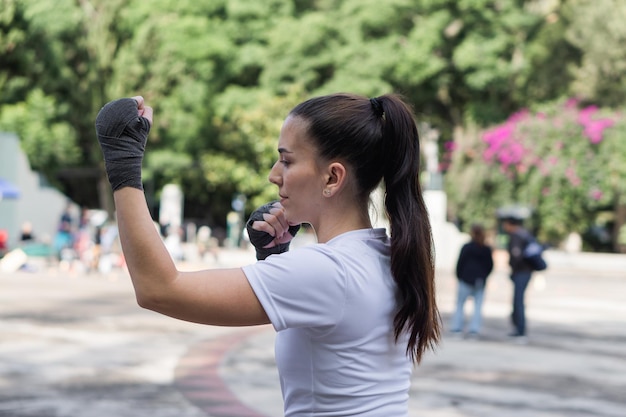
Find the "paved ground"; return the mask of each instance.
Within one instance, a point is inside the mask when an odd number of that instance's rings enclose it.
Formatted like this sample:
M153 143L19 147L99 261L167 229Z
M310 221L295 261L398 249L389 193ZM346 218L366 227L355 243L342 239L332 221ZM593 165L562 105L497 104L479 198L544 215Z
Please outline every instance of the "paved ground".
M268 326L244 329L218 328L185 323L137 308L129 279L123 271L114 271L107 276L72 274L53 268L41 268L37 271L0 275L0 417L272 417L281 415L282 405L273 357L273 330ZM488 282L483 339L477 340L458 339L446 334L438 351L428 354L414 374L410 404L411 416L448 417L476 416L487 417L626 416L626 257L568 255L550 253L550 270L534 278L527 295L530 344L518 346L507 339L511 286L504 266L499 266ZM438 272L439 304L446 324L454 303L455 280L448 271ZM249 252L223 252L219 264L231 266L254 261Z

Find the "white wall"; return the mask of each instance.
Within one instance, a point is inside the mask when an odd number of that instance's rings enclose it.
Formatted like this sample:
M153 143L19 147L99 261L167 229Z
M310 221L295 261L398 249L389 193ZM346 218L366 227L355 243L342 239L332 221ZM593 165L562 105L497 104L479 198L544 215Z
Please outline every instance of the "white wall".
M432 231L435 250L435 264L437 269L449 271L453 271L462 245L467 242L468 238L466 234L461 233L455 225L447 221L446 217L447 209L447 196L444 191L438 190L425 190L423 194L424 200L428 210Z
M20 148L19 140L16 135L8 133L0 133L0 176L15 184L20 190L20 197L16 200L0 200L0 228L8 230L9 234L9 248L15 247L18 242L21 225L27 221L32 223L35 236L38 240L47 237L52 240L56 231L61 214L69 199L57 190L43 184L39 174L31 170L27 157ZM78 214L76 206L73 215L76 220Z

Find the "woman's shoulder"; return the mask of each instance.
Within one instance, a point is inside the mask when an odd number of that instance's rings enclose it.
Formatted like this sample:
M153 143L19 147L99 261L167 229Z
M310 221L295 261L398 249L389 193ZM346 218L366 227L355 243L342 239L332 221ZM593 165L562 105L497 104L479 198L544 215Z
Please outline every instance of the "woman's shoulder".
M281 270L310 275L308 274L331 276L344 275L356 265L363 265L388 259L390 251L388 239L383 229L363 229L345 233L337 236L326 243L312 243L291 249L287 252L279 254L271 255L265 260L247 267L260 270L272 269L277 272Z
M256 265L273 264L280 268L288 268L293 271L319 271L324 270L328 273L330 269L336 270L341 264L340 255L336 249L329 245L317 243L313 243L305 246L290 249L289 251L279 254L271 255L263 261L257 262Z

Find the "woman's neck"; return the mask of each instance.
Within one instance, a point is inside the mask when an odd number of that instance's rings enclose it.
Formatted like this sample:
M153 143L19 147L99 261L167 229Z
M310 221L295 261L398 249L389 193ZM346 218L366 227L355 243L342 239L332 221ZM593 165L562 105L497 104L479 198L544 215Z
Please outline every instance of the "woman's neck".
M363 209L353 204L344 205L331 203L320 217L317 225L313 225L316 232L318 243L325 243L337 236L344 233L355 230L372 228L371 222L367 208Z

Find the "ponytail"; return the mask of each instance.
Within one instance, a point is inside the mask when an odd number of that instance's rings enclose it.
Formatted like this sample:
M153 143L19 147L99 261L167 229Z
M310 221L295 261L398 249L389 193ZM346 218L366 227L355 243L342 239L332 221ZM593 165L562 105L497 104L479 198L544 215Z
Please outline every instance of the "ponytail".
M434 348L440 338L440 318L435 297L433 244L431 227L419 180L420 166L420 151L418 133L412 111L398 96L386 95L375 99L381 104L383 111L383 141L385 145L385 156L383 176L385 187L385 206L390 221L391 243L391 268L394 279L399 289L399 308L394 318L394 333L396 341L405 330L410 334L406 352L414 362L419 363L425 350Z
M356 171L355 177L358 183L358 198L366 204L370 194L383 180L386 188L385 205L391 226L391 271L398 288L398 309L394 319L394 335L397 341L405 331L409 336L407 353L414 362L419 363L425 350L434 347L440 339L440 319L435 300L433 246L430 224L419 181L420 153L418 133L412 111L400 97L395 95L385 95L372 99L352 94L340 93L310 99L296 106L289 114L304 118L308 123L308 134L314 141L320 156L324 158L344 158Z

